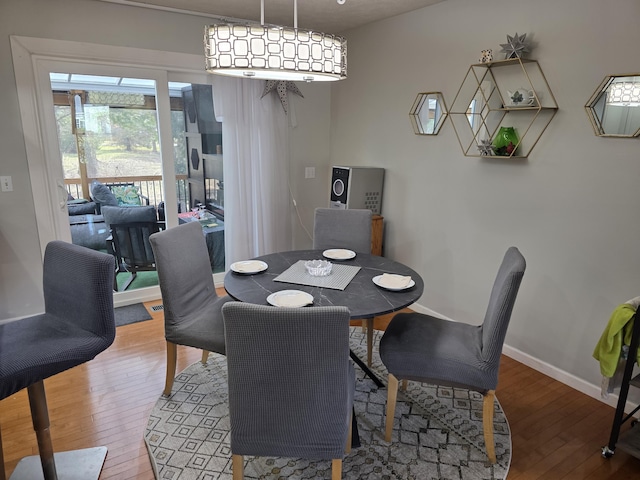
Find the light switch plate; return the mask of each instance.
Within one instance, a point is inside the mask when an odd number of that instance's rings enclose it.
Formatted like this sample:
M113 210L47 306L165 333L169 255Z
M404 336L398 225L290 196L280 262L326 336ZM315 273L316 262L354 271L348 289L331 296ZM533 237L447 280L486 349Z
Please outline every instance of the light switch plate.
M13 191L12 178L11 176L0 176L0 183L1 191L4 192L9 192Z

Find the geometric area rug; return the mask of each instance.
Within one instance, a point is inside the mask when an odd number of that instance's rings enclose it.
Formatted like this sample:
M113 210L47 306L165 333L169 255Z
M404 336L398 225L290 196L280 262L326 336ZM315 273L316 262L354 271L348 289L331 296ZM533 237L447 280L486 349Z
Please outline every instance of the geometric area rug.
M406 393L399 390L391 444L384 441L384 428L387 387L379 388L355 365L356 377L355 411L361 447L352 449L343 461L343 479L422 480L452 479L459 480L499 480L506 478L511 460L511 437L507 420L497 400L494 406L494 436L498 463L492 465L488 462L484 448L482 421L482 395L463 389L433 386L410 381ZM151 413L144 435L156 479L163 480L208 480L232 478L228 412L226 359L222 355L210 354L207 366L197 362L178 374L170 398L159 397ZM306 479L331 477L331 461L312 461L303 459L256 457L245 456L245 479ZM352 350L361 358L366 358L366 337L359 327L351 327L350 342ZM387 373L374 346L373 370L386 385ZM379 341L381 333L376 331L375 342Z

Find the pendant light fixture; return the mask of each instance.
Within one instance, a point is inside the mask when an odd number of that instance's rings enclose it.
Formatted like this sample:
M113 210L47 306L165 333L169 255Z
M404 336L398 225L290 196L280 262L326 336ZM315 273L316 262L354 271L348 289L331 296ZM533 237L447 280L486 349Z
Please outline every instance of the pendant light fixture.
M211 73L230 76L272 80L299 81L335 81L347 78L347 52L346 39L339 36L297 28L297 0L294 0L294 27L290 27L264 24L264 0L261 0L261 23L219 23L205 27L204 42L206 70Z

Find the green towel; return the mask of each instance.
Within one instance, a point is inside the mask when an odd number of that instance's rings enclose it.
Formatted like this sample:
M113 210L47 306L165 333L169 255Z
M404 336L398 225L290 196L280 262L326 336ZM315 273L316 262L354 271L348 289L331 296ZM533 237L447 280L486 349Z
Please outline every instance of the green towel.
M600 362L600 369L603 376L608 377L613 377L619 361L623 345L630 345L633 330L634 316L636 312L635 308L631 305L627 304L621 304L614 310L604 331L593 352L593 357ZM636 360L640 365L640 348L636 354Z

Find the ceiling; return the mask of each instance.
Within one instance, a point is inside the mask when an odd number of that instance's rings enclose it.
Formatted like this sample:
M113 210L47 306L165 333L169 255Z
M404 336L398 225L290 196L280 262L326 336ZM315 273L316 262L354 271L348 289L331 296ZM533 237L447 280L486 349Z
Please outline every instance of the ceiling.
M329 33L338 33L373 22L415 10L444 1L445 0L338 0L344 4L339 4L337 0L299 0L298 5L298 27ZM113 3L166 10L188 12L232 19L243 19L260 23L261 0L97 0ZM265 23L289 26L293 26L293 0L265 0Z

